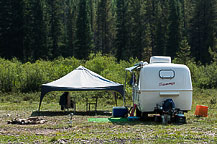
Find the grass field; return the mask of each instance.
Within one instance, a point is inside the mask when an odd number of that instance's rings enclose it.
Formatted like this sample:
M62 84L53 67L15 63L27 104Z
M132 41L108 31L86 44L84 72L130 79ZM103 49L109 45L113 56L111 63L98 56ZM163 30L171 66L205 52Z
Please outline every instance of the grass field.
M63 112L58 112L60 108L59 104L55 102L45 103L42 104L42 116L38 116L48 121L44 124L30 125L17 125L7 124L7 121L16 118L27 118L35 114L38 108L38 101L22 101L19 103L0 103L0 143L189 143L217 143L217 109L216 98L217 90L205 90L195 89L193 101L192 110L185 114L187 118L187 124L181 125L170 124L166 125L149 121L125 122L116 123L106 122L99 123L97 122L88 122L88 118L101 118L112 117L102 115L90 116L74 115L72 118L72 124L69 123L70 117L69 115ZM194 112L197 104L209 106L208 117L195 117ZM112 111L113 104L105 108ZM47 111L56 111L56 113L54 112L49 115ZM98 108L103 109L104 105Z

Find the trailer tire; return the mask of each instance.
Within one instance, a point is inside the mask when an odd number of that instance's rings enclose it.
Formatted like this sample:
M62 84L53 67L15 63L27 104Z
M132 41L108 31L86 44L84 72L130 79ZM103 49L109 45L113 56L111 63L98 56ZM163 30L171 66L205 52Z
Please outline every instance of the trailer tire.
M148 118L148 113L147 112L143 112L141 113L141 117L143 120L147 120Z
M137 117L141 117L141 112L137 107L136 109L136 115Z

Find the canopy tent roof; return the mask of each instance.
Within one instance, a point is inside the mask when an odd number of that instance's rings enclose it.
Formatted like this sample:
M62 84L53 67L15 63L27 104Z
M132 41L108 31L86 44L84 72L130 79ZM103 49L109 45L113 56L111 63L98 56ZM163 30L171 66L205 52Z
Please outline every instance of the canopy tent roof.
M109 80L97 74L82 66L80 66L74 70L61 78L52 82L46 84L42 84L41 91L40 101L39 106L39 111L43 99L46 93L53 91L86 91L105 90L112 90L118 92L123 96L124 96L124 89L123 85Z

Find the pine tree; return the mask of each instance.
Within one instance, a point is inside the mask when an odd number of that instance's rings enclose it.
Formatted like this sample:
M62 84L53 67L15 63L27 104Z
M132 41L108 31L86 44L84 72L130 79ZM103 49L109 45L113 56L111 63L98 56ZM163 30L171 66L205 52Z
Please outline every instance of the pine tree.
M213 49L215 46L215 41L217 29L217 4L216 0L209 0L205 1L201 0L196 1L196 5L194 15L192 21L193 21L191 27L191 40L190 42L191 46L191 50L194 57L196 57L196 61L200 61L203 64L209 63L211 61L211 57L209 53L209 48Z
M149 44L148 44L150 40L150 35L147 33L151 32L149 30L150 28L148 23L146 20L146 1L140 0L129 0L129 1L128 15L130 16L128 22L129 20L129 29L128 27L130 42L130 52L132 57L136 58L136 56L139 60L143 60L144 59L145 49L147 54L148 53L147 49L148 51L150 49Z
M11 10L12 12L12 5L11 0L6 0L8 1L0 1L0 55L1 57L10 58L12 50L9 44L11 44L11 40L12 26L13 22L12 15Z
M57 58L56 57L61 55L60 44L61 40L60 36L62 36L62 26L61 19L62 21L61 10L61 1L57 0L50 0L48 1L49 7L50 13L49 11L50 17L50 31L49 36L51 40L51 44L50 47L52 55L53 58Z
M158 3L157 4L157 14L156 18L157 17L156 40L156 46L154 50L154 55L166 55L167 42L168 36L168 24L169 26L168 20L169 10L168 12L169 7L168 0L164 0L166 1L162 1Z
M23 15L24 19L23 28L24 33L23 38L23 55L24 55L23 57L24 61L32 61L35 59L33 58L34 52L34 46L33 48L34 42L34 36L33 32L34 33L33 29L35 25L34 24L33 10L34 11L32 8L32 3L30 1L26 0L25 2L24 0L24 11L23 9L24 13Z
M181 18L180 20L181 13L180 15L181 10L180 5L181 7L179 0L170 0L169 3L169 21L169 25L168 32L169 30L168 36L167 47L166 51L166 55L168 55L172 57L173 59L176 55L176 53L179 49L181 40L181 30L180 26Z
M162 21L161 14L160 0L153 0L155 1L146 0L146 14L147 20L149 24L150 28L150 41L152 51L152 55L162 55L161 50L162 52L164 48L160 45L158 44L162 44L164 43L160 43L164 40L160 40L164 37L161 34L163 26L160 21ZM160 34L163 37L159 38ZM165 33L164 34L165 36Z
M178 63L187 64L191 59L192 61L190 47L189 45L186 37L183 37L185 38L181 41L180 46L180 48L176 55L177 55L176 59Z
M110 0L100 0L98 4L97 15L97 22L96 37L96 51L100 51L102 54L106 54L110 53L113 45L114 35L114 28L113 26L114 22L114 18L113 18L111 10L112 10L112 4Z
M151 39L151 37L150 27L149 23L147 24L146 25L144 39L144 48L142 56L143 56L142 59L144 61L149 61L149 60L152 55Z
M182 15L181 20L181 27L183 35L183 37L187 37L188 40L189 38L190 22L191 18L192 20L192 15L194 8L194 0L182 0L180 1L182 9L181 11Z
M67 41L66 39L67 44L66 48L63 53L63 56L72 56L74 55L75 43L75 35L76 23L77 7L78 1L76 0L67 0L67 11L66 15L67 19L66 26L66 31L67 39L66 37Z
M90 23L88 17L87 3L86 0L81 0L79 1L79 5L78 16L76 26L77 27L76 34L76 44L75 57L81 59L85 59L87 58L89 54L92 49L93 45L92 41L91 32Z
M130 57L131 53L130 54L129 37L129 31L128 33L129 25L128 20L129 20L127 16L128 10L128 0L117 0L117 9L116 26L116 30L117 32L115 46L116 44L116 56L118 60L124 59L128 59Z
M215 38L214 45L215 46L211 49L212 48L209 48L209 52L211 56L212 60L212 62L213 62L217 63L217 38Z
M47 59L51 56L50 51L48 45L48 24L48 20L46 17L46 10L45 12L46 5L45 0L32 0L32 5L33 23L33 28L32 26L33 34L32 32L33 38L33 42L32 46L33 58L36 60L40 58Z
M99 1L100 0L88 0L89 4L88 2L89 9L88 7L89 11L89 13L88 14L90 18L91 32L94 33L95 33L96 27L96 17L97 9L96 11Z
M23 26L24 20L23 16L24 2L23 0L18 0L14 1L12 0L8 0L6 1L0 1L0 50L1 48L0 52L3 57L7 58L11 58L16 57L22 60L23 56Z

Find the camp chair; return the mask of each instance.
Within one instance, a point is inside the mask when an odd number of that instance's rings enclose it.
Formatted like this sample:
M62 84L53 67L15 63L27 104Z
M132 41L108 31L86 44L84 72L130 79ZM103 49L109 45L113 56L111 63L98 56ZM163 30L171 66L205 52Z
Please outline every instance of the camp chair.
M89 112L90 115L90 109L92 104L95 108L95 115L97 112L97 105L98 97L93 97L89 98L86 98L86 112Z

